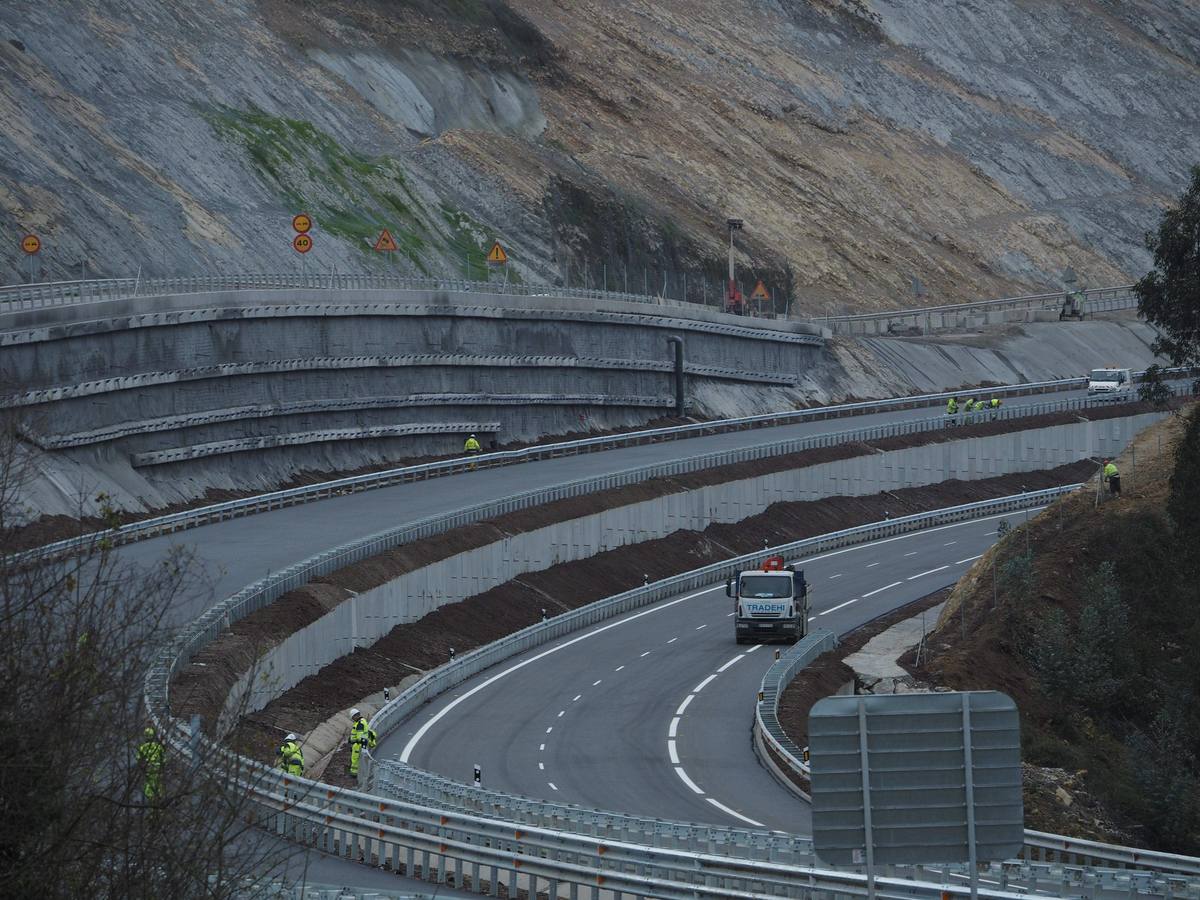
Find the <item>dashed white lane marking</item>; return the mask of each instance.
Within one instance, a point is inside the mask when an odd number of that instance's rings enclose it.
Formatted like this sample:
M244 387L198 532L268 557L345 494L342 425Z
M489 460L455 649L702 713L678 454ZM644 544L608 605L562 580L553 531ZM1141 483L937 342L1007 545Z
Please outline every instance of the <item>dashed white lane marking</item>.
M727 617L731 617L731 616L735 615L734 611L726 614Z
M707 623L698 626L697 625L695 630L700 630L706 627L707 627Z
M679 716L676 716L672 718L668 733L668 738L676 738L678 727L681 720Z
M877 566L881 563L878 562L875 562L867 564L866 568L869 568Z
M830 580L842 577L844 573L840 573L829 576Z
M693 782L681 766L675 766L674 770L678 776L691 790L697 794L703 795L704 791Z
M943 546L949 546L953 545L957 543L957 541L947 541L949 542L945 542Z
M617 668L613 671L618 672L624 669L626 667L623 665L617 667Z
M981 558L983 554L979 554L962 560L956 561L955 565L959 565L976 560Z
M674 642L679 639L677 637L673 637L665 643L670 644Z
M743 658L743 654L739 654L732 658L718 668L716 673L721 673L725 671Z
M985 536L994 536L998 534L998 530L996 531L987 532L986 531Z
M554 726L550 726L546 728L546 733L548 734L552 732Z
M675 740L670 738L667 743L669 757L672 764L678 766L680 763Z
M711 797L705 799L711 804L726 813L753 826L762 828L766 826L762 823L752 819L739 813Z
M650 651L646 651L641 654L639 658L643 658L646 656L650 655Z
M558 791L558 789L556 785L552 782L548 782L548 786L554 791Z
M601 683L602 679L597 679L596 681L592 683L592 686L597 686Z
M582 696L582 694L578 694L580 695L576 695L573 699L572 702L576 702L580 700Z
M453 700L428 719L410 738L400 754L400 762L408 762L418 743L433 726L452 711L457 705L504 677L550 655L644 616L650 615L691 599L722 589L723 585L714 586L655 606L643 611L629 615L549 648L491 676Z
M912 551L914 552L905 553L904 556L907 557L917 555L918 551Z
M818 614L822 616L841 609L858 601L859 598L855 598L823 611Z
M695 696L694 693L690 693L683 701L676 711L676 716L682 716L688 706Z
M543 762L539 762L538 764L539 770L544 771L545 767Z
M903 582L897 581L875 590L863 594L863 598L869 597L899 585Z
M561 718L565 713L565 710L560 710L556 716Z
M914 580L923 576L939 572L949 568L949 564L947 564L915 575L907 578L907 580Z
M693 694L699 693L702 690L717 677L717 673L713 673L700 682L692 691Z
M545 743L541 743L539 746L539 751L544 751L545 747Z

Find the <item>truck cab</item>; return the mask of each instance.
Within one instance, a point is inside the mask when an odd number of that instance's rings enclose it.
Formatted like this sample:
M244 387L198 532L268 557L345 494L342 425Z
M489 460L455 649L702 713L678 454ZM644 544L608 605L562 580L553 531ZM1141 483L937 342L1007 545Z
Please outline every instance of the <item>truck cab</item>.
M1133 383L1130 369L1109 367L1093 370L1089 373L1087 389L1089 396L1109 395L1122 396L1131 393L1133 389Z
M726 581L726 594L735 600L734 612L736 639L739 644L748 642L759 643L778 638L793 644L807 633L809 598L808 588L803 571L787 565L781 556L772 556L765 560L761 568L741 572Z

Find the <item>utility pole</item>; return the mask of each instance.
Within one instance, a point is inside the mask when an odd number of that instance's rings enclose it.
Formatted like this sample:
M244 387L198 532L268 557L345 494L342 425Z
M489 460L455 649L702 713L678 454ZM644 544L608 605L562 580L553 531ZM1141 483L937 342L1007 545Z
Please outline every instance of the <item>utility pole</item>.
M729 234L728 279L726 302L727 309L732 309L737 312L741 313L742 296L736 285L735 276L734 247L734 232L744 229L744 220L736 218L728 218L727 223Z

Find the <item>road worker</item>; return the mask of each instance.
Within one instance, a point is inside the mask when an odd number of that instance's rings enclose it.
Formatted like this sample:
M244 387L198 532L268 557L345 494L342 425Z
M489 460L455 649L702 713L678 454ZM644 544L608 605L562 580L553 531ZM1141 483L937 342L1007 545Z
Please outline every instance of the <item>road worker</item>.
M301 776L304 772L304 760L302 751L296 733L289 733L280 747L278 752L277 765L281 770L293 775Z
M471 433L464 443L464 453L470 457L476 457L481 451L481 446L475 434ZM469 469L473 470L477 467L473 460L469 465Z
M950 419L950 424L955 424L955 418L959 410L959 405L956 397L950 397L947 402L946 407L946 414Z
M157 739L155 731L152 727L147 727L144 731L144 739L137 751L137 761L144 775L144 795L147 802L154 802L161 798L162 792L162 772L165 753L165 746Z
M350 774L357 776L359 769L360 757L363 749L374 749L377 743L377 733L370 728L366 717L362 715L359 709L355 708L350 711L352 722L350 733L351 758L349 768Z
M1121 493L1121 487L1119 471L1114 463L1109 459L1104 459L1103 479L1108 483L1110 494L1115 497L1119 497Z

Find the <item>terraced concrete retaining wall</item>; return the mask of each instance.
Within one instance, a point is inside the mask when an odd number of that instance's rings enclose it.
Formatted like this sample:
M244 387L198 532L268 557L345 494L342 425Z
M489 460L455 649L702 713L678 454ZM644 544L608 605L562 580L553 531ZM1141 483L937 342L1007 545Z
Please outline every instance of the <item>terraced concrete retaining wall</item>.
M286 481L298 470L346 470L383 461L457 451L470 430L502 443L556 434L642 424L674 409L674 358L667 337L684 338L689 396L698 415L751 412L755 403L789 407L803 395L793 386L818 360L823 343L819 330L802 323L732 317L698 306L424 291L310 290L248 291L128 299L0 315L0 382L20 386L6 404L17 407L28 440L67 468L73 464L89 471L59 476L66 483L94 480L122 506L157 506L188 499L208 488L259 488ZM62 499L73 509L78 497Z
M231 693L226 712L240 709L247 690L246 709L253 712L319 669L360 646L369 646L397 625L412 622L443 605L481 593L526 572L536 571L628 544L659 538L681 529L701 530L715 522L734 522L759 513L772 503L845 495L856 496L953 479L974 480L1001 474L1050 468L1086 457L1118 454L1135 433L1162 416L1154 413L1132 417L1074 424L879 453L664 496L535 530L440 561L353 597L288 639L264 656L254 678L244 677Z

